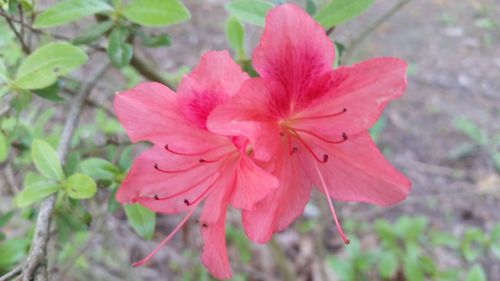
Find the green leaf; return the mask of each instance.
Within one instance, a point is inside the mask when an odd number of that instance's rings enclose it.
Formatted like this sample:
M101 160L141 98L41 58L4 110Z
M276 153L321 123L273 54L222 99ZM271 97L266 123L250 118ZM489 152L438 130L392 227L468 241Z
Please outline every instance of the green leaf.
M316 12L316 3L315 5L314 0L306 0L306 10L309 15L313 16Z
M9 81L7 69L3 61L4 60L0 60L0 85L1 85L8 82Z
M226 10L232 15L244 22L259 26L264 26L265 21L265 17L267 13L273 6L271 3L259 0L237 0L227 3L225 6Z
M423 281L424 279L424 274L419 265L419 262L415 258L405 257L403 263L403 269L404 275L408 281Z
M7 139L5 135L0 131L0 163L4 162L7 159L9 151L10 146Z
M484 270L481 265L477 264L476 264L472 266L467 273L465 281L486 281L486 274L484 271Z
M245 37L244 29L242 25L239 20L235 17L230 17L226 23L226 35L228 42L230 46L235 52L238 60L245 58L244 41L244 35Z
M342 43L336 41L334 42L335 52L335 57L333 65L332 69L333 68L337 68L341 63L341 58L343 53L346 48Z
M378 266L379 274L382 278L387 279L391 279L395 274L397 270L399 265L397 256L392 252L383 252L379 258L378 262Z
M36 167L41 174L50 179L57 180L64 180L64 174L59 160L55 151L51 145L42 140L38 139L34 139L32 143L31 151L31 155Z
M81 162L80 167L84 173L97 180L102 179L109 180L113 180L116 173L118 173L121 171L115 165L108 161L103 159L97 158L90 158Z
M114 28L109 38L107 52L108 56L115 67L121 68L129 64L133 54L133 50L132 45L126 42L128 35L128 30L121 28Z
M37 95L45 99L56 102L64 101L65 99L58 95L60 90L60 84L57 82L52 85L48 87L41 89L34 90L33 92Z
M27 249L28 251L29 242L27 239L19 238L15 238L13 239L7 240L1 243L0 244L0 268L4 268L16 263L22 259L26 254Z
M478 145L482 146L486 144L487 143L487 139L486 132L481 128L473 121L469 119L464 117L461 117L454 120L454 127L461 132L466 135Z
M10 211L6 213L0 214L0 228L2 228L4 226L11 220L15 213L12 209L11 211Z
M155 48L156 47L163 47L170 46L171 42L170 36L166 34L153 35L149 35L145 34L141 36L142 42L142 44L147 47Z
M82 44L88 44L93 42L100 38L103 34L110 30L114 23L111 21L105 21L90 26L83 31L80 35L73 40L73 44L79 45Z
M123 14L131 21L140 25L153 27L170 25L182 22L190 19L191 15L185 6L178 0L132 0L130 4L123 10Z
M69 196L74 199L87 199L93 197L96 192L97 188L96 189L96 184L92 178L84 174L80 173L76 173L71 175L64 184L64 187Z
M70 72L86 62L88 58L86 54L79 48L64 42L56 42L47 44L37 49L24 60L18 70L15 79L13 83L20 88L25 89L39 89L47 87L56 82L57 78Z
M156 214L148 209L138 204L134 204L130 205L124 205L124 209L127 216L129 222L136 232L143 238L147 240L152 239L154 232L156 221Z
M22 208L28 206L32 204L40 201L46 197L58 191L62 187L57 183L55 182L31 173L26 175L23 183L24 187L22 191L18 194L16 196L14 201L18 207Z
M64 0L50 7L37 16L34 23L34 28L44 28L61 25L67 23L79 20L84 17L99 13L112 11L112 7L108 5L105 1L97 0Z
M349 20L360 14L370 6L375 0L333 0L324 7L316 14L315 19L324 29L328 29L332 27L336 26Z

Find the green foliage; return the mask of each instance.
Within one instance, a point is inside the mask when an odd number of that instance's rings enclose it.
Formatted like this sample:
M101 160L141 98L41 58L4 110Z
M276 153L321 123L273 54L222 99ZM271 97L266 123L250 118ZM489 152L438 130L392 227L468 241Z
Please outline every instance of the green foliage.
M112 7L108 5L105 1L99 0L66 0L57 3L44 11L36 17L34 24L34 28L44 28L56 26L79 20L84 17L103 12L108 12L112 11Z
M191 15L185 6L178 0L132 0L130 4L123 9L123 14L131 21L140 24L140 25L153 27L166 26L179 23L190 19Z
M321 26L326 29L336 26L349 20L360 14L370 6L373 4L374 0L333 0L320 10L318 12L314 17Z
M49 179L61 181L65 177L59 160L55 151L50 144L44 141L39 139L35 139L32 143L31 154L35 165L39 172L47 178Z
M465 281L486 281L487 279L484 270L481 265L477 264L476 264L472 266L472 267L468 272L466 276Z
M5 135L0 131L0 163L4 162L7 159L10 147L10 146L7 139Z
M127 43L127 40L129 35L129 31L124 28L118 27L113 30L109 38L107 52L109 58L114 66L118 68L121 68L128 65L133 55L133 49L131 44Z
M230 46L235 52L238 60L246 59L246 56L244 46L244 40L245 34L244 29L242 25L239 20L235 17L230 17L226 22L226 28L225 30L227 39Z
M145 239L150 240L153 236L156 223L156 214L148 209L138 204L133 204L129 205L123 205L127 217L130 224L133 228L139 235Z
M61 189L60 184L52 180L50 180L38 175L30 173L26 175L23 184L24 188L15 198L15 202L18 207L22 208L28 206L32 204L40 201L46 197L56 192Z
M63 186L65 190L70 197L74 199L87 199L93 197L96 192L96 184L92 178L84 174L80 173L75 173L68 178L64 183Z
M56 42L47 44L37 49L22 62L17 72L15 80L13 82L16 86L22 89L39 89L47 87L56 82L58 76L62 76L70 72L86 62L88 58L86 54L80 49L65 42Z
M259 0L237 0L230 2L225 5L226 10L232 15L242 21L247 23L259 26L264 26L265 18L267 13L273 6L271 3Z
M80 165L81 168L84 173L97 180L113 180L116 174L120 173L120 170L115 165L108 161L103 159L97 158L90 158L81 162Z
M89 26L89 27L82 31L80 35L74 39L73 40L73 44L79 45L82 44L88 44L92 43L96 41L107 32L111 29L114 24L112 21L103 21L105 22L100 22Z
M4 268L12 265L21 260L26 254L27 249L29 245L29 240L22 238L18 238L14 239L10 239L0 243L0 268Z
M60 96L59 95L60 87L60 83L57 82L52 85L48 87L41 89L34 90L33 92L37 95L45 99L55 102L60 102L65 100Z
M486 144L487 142L487 138L485 133L476 123L469 119L463 117L455 119L454 123L454 127L461 132L466 135L477 144L481 146Z

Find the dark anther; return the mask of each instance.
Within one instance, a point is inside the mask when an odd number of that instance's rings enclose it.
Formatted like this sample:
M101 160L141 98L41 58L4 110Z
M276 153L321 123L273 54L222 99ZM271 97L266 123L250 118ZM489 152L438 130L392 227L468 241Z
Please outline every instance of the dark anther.
M190 206L190 203L188 199L186 199L185 198L184 203L186 206Z
M169 150L168 145L167 143L164 147L168 152Z
M297 147L293 147L290 152L291 155L298 151L298 148Z
M156 200L160 200L160 198L156 193L154 196L155 201Z
M206 228L207 226L208 228L208 224L204 223L202 223L202 227Z
M344 141L348 139L348 137L346 133L344 132L343 131L342 136Z
M328 154L324 154L323 157L323 163L326 163L327 162L329 158Z
M156 170L160 170L158 166L158 163L156 163L155 162L154 167Z
M342 112L344 113L348 110L346 108L343 108Z
M286 134L284 132L280 132L280 136L284 136Z

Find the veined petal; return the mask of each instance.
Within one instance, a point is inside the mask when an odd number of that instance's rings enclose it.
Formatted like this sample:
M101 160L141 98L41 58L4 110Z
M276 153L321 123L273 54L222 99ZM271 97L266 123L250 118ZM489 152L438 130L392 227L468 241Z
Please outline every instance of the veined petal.
M393 205L405 199L411 188L411 182L403 175L396 170L383 156L371 139L370 135L366 132L350 138L345 142L341 144L333 144L317 143L318 146L322 146L325 151L329 154L329 160L325 163L317 164L325 180L330 194L334 199L342 201L353 201L364 202L384 206ZM320 184L317 174L312 171L309 173L314 180L316 187ZM311 157L310 161L314 161Z
M265 243L270 240L274 232L283 230L299 216L303 211L309 199L312 186L311 182L297 159L291 159L288 151L284 148L275 161L275 174L278 178L280 183L279 187L264 199L256 204L254 211L242 211L242 220L245 231L250 240L260 243ZM294 157L299 156L300 153L292 156Z
M153 147L142 153L135 159L129 172L119 188L116 195L117 200L121 203L138 203L156 212L169 213L176 213L185 211L190 208L185 204L185 200L191 200L200 194L217 179L219 175L217 163L199 163L199 157L193 157L181 156L169 153L163 147Z
M265 28L259 44L254 50L252 59L254 67L263 78L269 78L280 82L285 86L291 102L292 108L299 106L304 95L317 77L331 69L334 57L334 48L321 26L299 7L292 4L284 4L278 6L270 11L266 18Z
M276 93L284 93L284 89L280 88L280 84L258 78L247 80L242 86L237 94L231 98L222 105L218 107L210 114L207 122L207 126L209 130L215 133L230 136L246 136L252 144L255 150L255 158L267 161L273 156L278 147L280 139L280 131L277 121L281 113L275 110L280 107L274 105L282 99L276 99Z
M223 103L226 99L235 94L245 80L248 79L248 75L235 63L226 51L210 51L201 56L200 61L194 70L183 78L177 90L179 97L179 107L186 118L198 127L206 129L206 120L208 115L214 108Z
M225 237L225 222L227 203L221 206L222 209L218 218L214 224L200 226L202 235L204 242L203 251L201 257L202 262L204 265L213 276L218 279L228 279L232 277L230 265L228 260Z
M234 193L231 199L231 203L234 208L249 210L253 210L255 204L263 199L274 190L278 187L278 179L258 166L248 157L242 154L238 163L236 180Z
M292 117L294 123L293 127L307 130L328 138L340 136L345 132L348 136L365 131L373 125L379 117L388 102L401 96L406 88L406 63L400 59L390 58L375 58L351 66L338 68L320 78L312 89L318 92L325 92L308 107Z

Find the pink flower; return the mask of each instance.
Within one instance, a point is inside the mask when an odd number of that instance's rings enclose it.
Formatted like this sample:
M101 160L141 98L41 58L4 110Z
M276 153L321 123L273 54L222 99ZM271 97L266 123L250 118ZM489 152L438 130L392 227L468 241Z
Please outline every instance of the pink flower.
M281 185L262 201L258 202L255 210L244 210L242 217L245 230L250 239L263 243L269 240L274 232L285 229L303 210L308 200L313 184L326 195L337 227L344 241L348 243L337 220L330 197L342 201L360 201L384 206L394 204L404 199L411 188L409 180L393 168L384 158L371 139L367 130L375 123L387 103L403 94L406 87L406 62L393 58L375 58L353 65L332 70L334 47L322 28L300 8L291 4L285 4L272 9L267 16L265 29L259 44L253 52L253 65L261 77L247 80L237 94L211 113L207 124L209 129L220 134L247 136L254 148L256 158L270 162L269 167L279 179Z
M205 123L210 112L222 104L239 89L241 85L248 77L231 59L227 52L208 52L202 57L198 66L182 80L177 94L159 83L143 83L130 90L117 95L114 102L114 108L118 118L133 142L142 141L152 142L154 146L140 155L134 162L127 176L116 195L117 200L122 203L138 203L154 211L168 214L188 212L181 222L160 244L154 251L136 265L142 265L147 261L177 232L193 213L196 207L204 200L204 204L199 222L204 244L201 259L212 275L220 279L231 278L231 273L226 251L225 238L225 216L227 205L246 210L252 210L256 202L261 200L278 186L277 179L260 168L248 155L247 139L236 136L221 136L208 131Z

